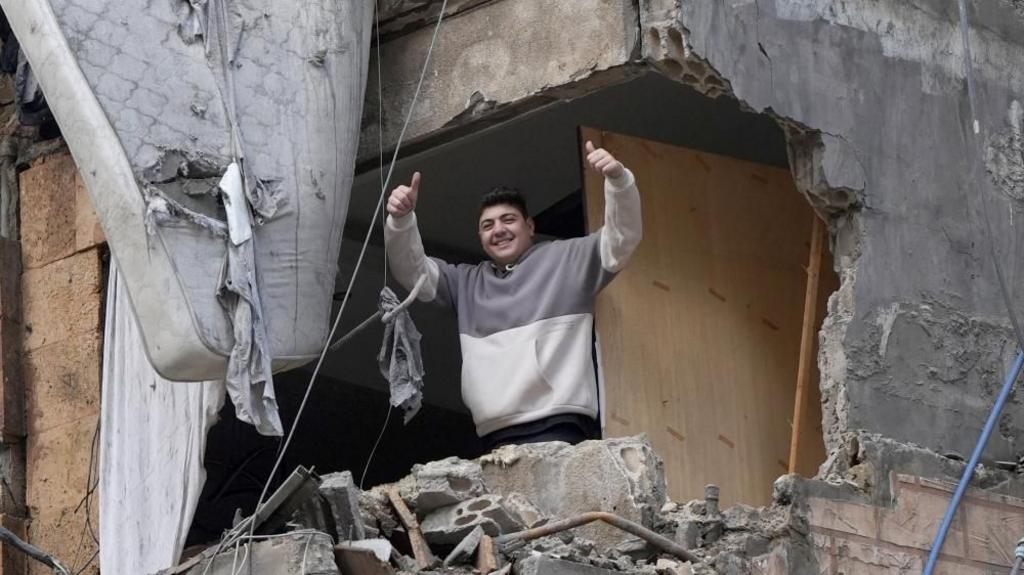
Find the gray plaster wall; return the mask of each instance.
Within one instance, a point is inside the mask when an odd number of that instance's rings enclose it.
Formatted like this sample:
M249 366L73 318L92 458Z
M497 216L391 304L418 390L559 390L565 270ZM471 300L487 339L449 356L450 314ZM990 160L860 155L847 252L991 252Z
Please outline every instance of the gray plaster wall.
M726 2L687 0L606 1L587 11L578 1L549 6L541 0L477 4L442 27L440 41L446 44L427 79L434 93L423 102L406 139L410 142L432 142L474 130L538 101L571 97L615 83L643 68L654 69L713 98L735 97L743 107L770 115L786 130L791 168L799 188L830 225L830 244L843 285L832 297L820 337L826 440L836 470L856 464L840 461L859 437L876 437L937 452L969 454L1016 349L1005 306L999 292L984 229L987 214L1016 309L1021 305L1024 176L1021 99L1024 94L1024 27L1020 1L978 0L969 3L983 153L978 171L971 173L973 143L955 1L945 0L737 0ZM395 126L411 94L413 57L394 64L395 53L418 54L427 35L431 2L389 2L394 18L383 27L389 35L384 45L384 148L393 146ZM1016 458L1024 433L1024 411L1015 393L986 452L986 460ZM360 159L377 161L375 80L370 80ZM559 37L560 43L538 42L545 34ZM474 23L473 32L455 22Z
M985 237L985 208L992 223L996 247L1018 308L1022 236L1019 141L1019 101L1024 91L1024 22L1007 2L973 2L971 12L979 116L987 169L970 173L974 151L955 2L934 0L833 2L782 0L720 3L648 3L648 19L671 19L689 48L728 80L732 94L756 110L765 111L792 125L791 162L798 181L820 211L830 214L836 257L844 285L831 302L819 364L823 367L827 441L834 450L849 433L866 432L939 451L970 452L1015 349ZM1022 436L1024 414L1016 397L1008 408L986 455L1009 460L1019 453L1014 441Z

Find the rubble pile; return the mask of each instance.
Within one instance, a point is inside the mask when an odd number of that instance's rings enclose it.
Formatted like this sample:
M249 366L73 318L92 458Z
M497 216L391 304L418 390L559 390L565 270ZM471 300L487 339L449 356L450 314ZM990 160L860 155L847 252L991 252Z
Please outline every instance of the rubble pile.
M576 446L551 443L504 447L474 461L451 458L415 466L409 475L398 482L361 491L348 471L324 476L318 493L295 513L285 535L251 544L254 564L277 564L260 573L328 573L368 575L403 573L534 575L564 574L597 575L624 573L651 575L752 572L751 558L768 553L797 526L787 501L785 477L776 486L776 503L763 509L739 505L720 511L717 488L710 485L704 499L681 503L668 501L662 463L644 436L585 442ZM641 537L599 520L563 530L563 522L593 511L606 511L647 529ZM239 561L220 555L209 573L219 573L219 564L234 570ZM333 548L334 564L323 561Z

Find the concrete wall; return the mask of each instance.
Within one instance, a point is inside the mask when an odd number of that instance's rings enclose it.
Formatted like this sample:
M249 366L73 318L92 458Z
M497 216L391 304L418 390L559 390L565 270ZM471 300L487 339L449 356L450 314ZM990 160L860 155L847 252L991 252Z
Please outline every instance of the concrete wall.
M1022 311L1020 252L1024 245L1024 229L1014 223L1024 209L1024 165L1021 144L1024 73L1014 62L1024 61L1024 22L1019 1L972 2L971 13L982 146L982 168L971 176L972 141L955 2L939 0L829 2L824 0L710 2L682 0L559 2L557 9L543 0L456 4L442 29L424 94L406 137L411 150L476 130L525 108L613 84L643 68L652 68L711 97L733 97L746 107L771 116L787 131L791 168L801 190L830 223L830 243L842 282L820 336L826 440L833 457L827 472L845 472L851 445L883 438L936 451L969 454L1016 348L990 258L985 231L987 213L1016 307ZM394 17L384 23L384 148L391 146L412 92L436 7L428 2L389 2ZM986 454L986 460L1016 460L1024 433L1024 413L1016 393ZM376 80L370 80L362 152L363 162L376 161Z

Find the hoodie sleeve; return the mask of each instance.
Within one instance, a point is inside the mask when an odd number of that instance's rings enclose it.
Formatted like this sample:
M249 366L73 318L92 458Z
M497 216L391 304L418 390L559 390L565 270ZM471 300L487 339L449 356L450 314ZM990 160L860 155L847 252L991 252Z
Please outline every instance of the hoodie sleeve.
M392 272L399 283L406 289L411 291L422 274L427 274L427 279L418 296L418 300L430 302L436 298L439 279L439 265L435 260L426 257L417 225L415 213L411 212L400 218L395 218L389 215L385 227L385 244Z
M624 174L617 178L606 178L604 187L605 195L605 207L604 222L600 242L600 255L602 268L614 274L622 269L642 239L642 221L640 196L632 172L625 168Z

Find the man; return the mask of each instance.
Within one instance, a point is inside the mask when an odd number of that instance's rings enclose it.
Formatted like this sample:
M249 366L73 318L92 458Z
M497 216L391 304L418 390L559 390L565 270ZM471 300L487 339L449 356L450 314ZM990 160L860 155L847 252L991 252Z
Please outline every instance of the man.
M425 256L414 213L422 177L416 172L410 185L394 188L387 205L386 244L395 278L409 290L424 273L427 277L418 299L450 306L457 313L462 355L462 396L473 417L477 432L491 449L506 444L557 440L572 443L599 437L597 384L593 357L593 299L623 267L642 237L640 198L631 172L605 150L586 142L588 164L603 175L606 205L603 228L585 237L534 244L534 225L520 192L500 187L483 197L478 225L480 242L490 261L474 265L454 265Z

